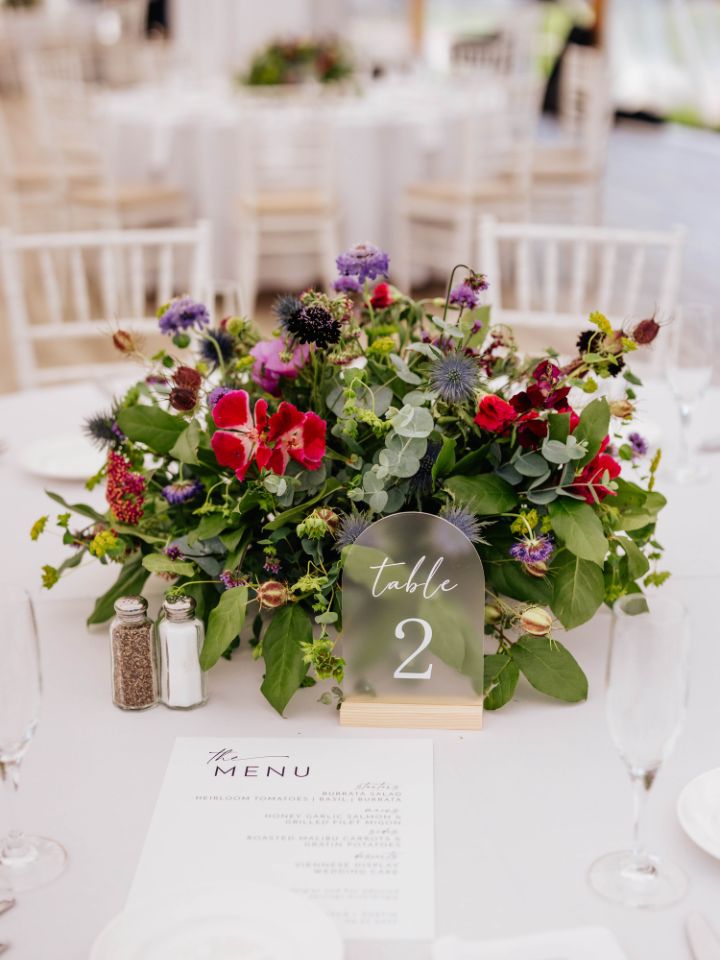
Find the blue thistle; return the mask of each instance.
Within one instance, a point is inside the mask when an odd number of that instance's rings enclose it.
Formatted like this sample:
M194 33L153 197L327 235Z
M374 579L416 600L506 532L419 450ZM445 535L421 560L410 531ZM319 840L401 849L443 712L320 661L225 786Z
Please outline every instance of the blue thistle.
M478 521L474 514L464 508L455 506L446 506L441 509L439 515L458 529L472 543L487 545L487 541L481 536L481 530L490 524Z
M433 361L430 368L429 380L432 388L442 400L448 403L455 404L464 402L473 399L479 375L478 367L474 359L464 354L455 352Z
M232 336L222 328L211 330L206 330L200 343L199 352L201 357L210 365L217 367L222 359L222 364L226 364L233 358L235 350L235 342Z
M368 518L366 514L353 511L352 513L344 515L341 519L338 527L335 547L339 552L345 547L353 544L362 533L369 527L371 522Z

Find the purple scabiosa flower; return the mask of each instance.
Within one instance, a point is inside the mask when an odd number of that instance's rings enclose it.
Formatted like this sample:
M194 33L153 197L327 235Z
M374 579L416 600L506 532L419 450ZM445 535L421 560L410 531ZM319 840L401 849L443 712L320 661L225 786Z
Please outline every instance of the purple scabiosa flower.
M510 547L509 553L514 559L527 564L534 564L540 562L545 562L551 557L555 549L551 536L543 534L537 537L525 537L518 541Z
M481 534L481 530L488 524L478 521L474 514L462 507L450 506L445 506L440 511L439 516L446 520L463 533L471 543L487 544Z
M222 329L206 330L199 346L200 357L215 369L221 362L225 364L232 360L235 352L235 342L232 336Z
M648 451L648 444L645 438L640 434L636 432L633 432L628 435L627 440L630 446L633 458L641 457L647 455Z
M171 301L158 317L160 330L163 334L174 334L191 329L199 330L208 325L210 321L209 313L205 306L189 297L178 297Z
M352 513L344 515L340 521L337 531L335 547L339 552L345 547L353 544L357 539L370 525L370 521L366 514L353 511Z
M235 587L247 585L247 580L236 569L235 571L225 570L219 574L218 578L227 590Z
M181 559L183 555L179 548L175 545L171 544L166 547L163 552L168 558L172 560L176 560Z
M285 329L293 343L308 344L313 344L321 350L339 342L341 334L341 326L339 321L324 307L317 305L305 306L285 323Z
M450 305L459 306L462 308L472 309L476 307L479 299L477 293L466 280L452 289L449 296L449 301Z
M188 479L184 480L177 480L163 487L162 493L166 500L172 505L181 505L193 499L203 491L204 487L201 481L194 479Z
M335 261L339 272L343 276L356 276L359 284L363 283L366 279L373 280L380 276L387 276L389 265L389 259L388 254L381 250L374 244L368 242L357 244L349 250L339 255Z
M231 391L231 388L222 386L218 386L212 390L208 396L208 405L211 411L218 401L226 394Z
M477 364L473 358L461 353L453 352L432 362L430 369L429 379L432 389L436 391L440 398L448 403L460 403L474 398L479 372Z
M362 285L356 276L350 275L341 275L333 282L333 289L339 293L357 293L361 291Z

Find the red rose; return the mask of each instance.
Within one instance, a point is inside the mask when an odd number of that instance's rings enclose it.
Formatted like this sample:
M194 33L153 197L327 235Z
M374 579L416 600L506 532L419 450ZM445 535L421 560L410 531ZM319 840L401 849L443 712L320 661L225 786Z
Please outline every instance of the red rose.
M479 404L478 411L474 421L481 429L500 434L507 433L511 424L516 420L517 413L514 407L509 403L496 395L488 394L483 397Z
M389 306L394 302L390 294L390 286L386 283L382 282L382 283L377 284L370 299L371 306L375 309L382 309Z
M601 481L606 471L612 480L618 477L621 471L621 465L612 457L604 452L609 443L610 438L606 436L601 445L600 449L593 459L585 466L576 478L571 490L584 498L586 502L592 505L596 500L589 486L593 488L598 500L602 501L608 495L617 495L612 491L601 485Z

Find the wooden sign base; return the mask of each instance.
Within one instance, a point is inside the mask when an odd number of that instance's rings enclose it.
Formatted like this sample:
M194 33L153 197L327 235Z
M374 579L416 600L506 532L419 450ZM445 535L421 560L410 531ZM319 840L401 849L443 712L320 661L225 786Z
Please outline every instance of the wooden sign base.
M482 700L447 697L425 701L413 699L406 702L358 695L348 697L343 701L340 711L340 724L346 726L422 729L480 730L482 726L483 710Z

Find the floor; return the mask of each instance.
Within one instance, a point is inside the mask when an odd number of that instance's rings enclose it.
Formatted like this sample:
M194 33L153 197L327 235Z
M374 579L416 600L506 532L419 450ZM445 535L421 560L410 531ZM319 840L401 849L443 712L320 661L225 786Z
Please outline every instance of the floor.
M654 125L621 120L611 136L606 185L604 219L607 224L648 228L666 228L677 223L684 223L688 229L681 299L708 302L720 306L720 264L717 240L720 218L713 193L720 156L720 134L683 127ZM4 105L14 149L27 149L28 134L24 111L17 102ZM0 393L16 389L10 352L6 349L0 353ZM270 290L261 296L255 318L263 329L269 330L273 323L271 307L274 295ZM0 301L0 342L7 343L7 316ZM443 293L439 287L422 293ZM534 348L546 345L534 341L530 346Z

